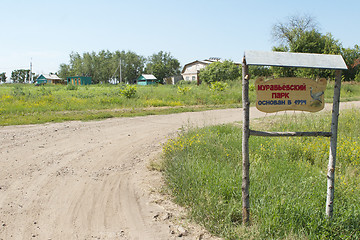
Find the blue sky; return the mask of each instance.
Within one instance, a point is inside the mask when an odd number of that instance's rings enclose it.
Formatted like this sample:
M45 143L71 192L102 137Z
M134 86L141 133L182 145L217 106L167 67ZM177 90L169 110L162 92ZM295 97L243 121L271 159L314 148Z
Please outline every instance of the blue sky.
M169 0L117 0L63 0L59 1L43 0L1 0L0 29L2 33L0 39L0 72L7 72L7 77L11 77L11 71L15 69L29 69L31 58L33 63L33 71L38 74L58 71L60 63L68 63L70 53L74 51L80 53L104 50L114 51L119 50L130 50L146 57L163 50L170 53L179 60L182 65L195 60L201 60L210 57L219 57L240 62L245 50L257 50L270 51L275 44L271 38L271 30L273 25L279 21L284 22L290 16L307 14L316 18L321 32L325 34L329 32L346 47L352 47L356 44L360 44L360 32L357 27L360 23L360 1L308 0L297 1L285 0L254 0L250 1L234 0L185 0L181 1Z

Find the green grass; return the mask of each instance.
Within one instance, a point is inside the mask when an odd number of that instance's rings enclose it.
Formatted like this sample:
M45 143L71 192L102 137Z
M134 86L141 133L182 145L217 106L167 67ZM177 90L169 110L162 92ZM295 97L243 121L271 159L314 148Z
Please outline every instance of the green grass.
M0 85L0 125L8 125L53 122L72 120L89 120L106 118L110 117L133 116L149 114L162 114L189 111L197 111L207 109L231 107L241 107L241 86L240 81L235 81L221 88L221 92L215 89L210 89L208 85L204 84L199 86L193 85L178 86L174 85L142 86L137 86L135 95L125 95L124 86L112 85L69 86L49 85L36 87L32 85L22 84L4 84ZM360 85L356 84L348 85L344 84L342 92L342 101L360 100ZM325 101L332 102L333 84L330 83L325 94ZM254 88L250 87L250 100L253 104L256 98ZM164 107L168 109L155 109L159 107ZM253 80L251 84L253 86Z
M338 145L338 154L335 189L334 217L330 222L325 215L326 187L326 177L329 147L329 138L274 138L250 137L250 191L251 227L242 227L241 182L241 127L234 125L224 125L191 130L175 139L169 141L164 147L163 152L164 158L163 169L169 189L178 203L188 208L192 218L199 222L212 232L227 239L360 239L360 130L357 126L360 115L360 110L345 111L340 117ZM275 131L313 131L330 131L330 114L318 114L296 116L296 120L289 118L262 120L259 125L252 127Z
M66 121L69 120L86 120L99 119L111 117L132 116L155 114L163 114L190 111L196 111L213 108L226 107L239 107L241 100L240 84L233 83L233 88L228 88L227 91L214 93L209 90L208 86L204 85L200 86L192 85L187 93L178 93L178 86L137 86L136 94L133 96L124 95L123 86L113 85L100 85L80 86L72 88L68 86L44 86L36 87L31 85L13 84L6 84L0 85L0 125L7 125L37 123Z

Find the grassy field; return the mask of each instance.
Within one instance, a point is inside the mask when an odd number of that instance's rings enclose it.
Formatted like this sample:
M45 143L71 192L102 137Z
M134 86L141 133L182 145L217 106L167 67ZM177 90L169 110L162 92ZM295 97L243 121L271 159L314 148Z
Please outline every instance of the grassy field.
M241 183L242 170L241 163L241 125L224 125L191 130L168 142L163 149L164 160L161 166L165 174L168 187L176 202L188 208L192 218L214 233L227 239L360 239L360 130L357 126L360 118L360 110L349 110L340 114L338 146L338 155L335 188L334 217L330 222L325 215L326 189L326 177L329 147L329 138L280 138L250 137L250 191L251 223L249 227L242 227ZM276 131L330 131L331 114L316 113L310 116L306 114L280 118L262 120L252 123L252 129Z
M125 86L113 85L94 85L74 87L75 86L42 86L36 87L32 85L16 84L4 84L0 86L0 125L28 124L33 123L56 122L70 120L87 120L108 118L113 117L171 113L185 111L197 111L199 110L220 107L236 107L240 106L241 98L241 91L239 91L239 84L233 84L224 91L210 91L209 87L205 86L188 85L184 86L137 86L135 95L127 98L122 92Z
M128 97L122 92L125 86L111 85L67 86L53 85L36 87L32 85L22 84L4 84L0 85L0 125L31 124L37 123L67 121L68 120L91 120L115 117L171 113L189 111L197 111L207 109L231 107L241 107L241 85L239 81L229 83L226 88L211 88L204 84L199 86L193 85L183 85L179 86L173 85L143 86L137 86L136 92L134 96ZM360 85L352 84L344 84L342 90L342 101L360 100ZM333 84L330 83L325 94L325 101L332 102ZM250 100L255 103L255 93L253 83L250 89Z

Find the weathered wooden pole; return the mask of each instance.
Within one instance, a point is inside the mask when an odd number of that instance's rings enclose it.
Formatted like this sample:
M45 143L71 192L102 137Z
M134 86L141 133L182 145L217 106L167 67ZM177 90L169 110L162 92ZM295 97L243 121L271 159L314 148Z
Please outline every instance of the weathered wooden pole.
M249 138L250 134L249 123L249 109L250 105L249 98L249 80L248 67L244 56L242 64L242 94L243 116L243 124L242 147L242 209L243 224L248 224L250 219L249 215L250 211L249 202L249 186L250 182L249 173L249 169L250 165L249 160Z
M334 189L335 177L336 152L337 146L338 119L339 115L340 96L341 82L341 70L337 70L335 74L335 81L333 101L332 119L331 128L330 147L329 160L327 174L327 188L326 211L327 218L331 218L333 214Z

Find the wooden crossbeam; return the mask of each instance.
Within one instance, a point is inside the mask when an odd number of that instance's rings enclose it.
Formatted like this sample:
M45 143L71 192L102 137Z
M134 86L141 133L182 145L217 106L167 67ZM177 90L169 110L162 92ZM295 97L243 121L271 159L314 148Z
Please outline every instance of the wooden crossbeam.
M274 132L260 131L250 130L250 135L255 136L274 137L331 137L333 133L329 132Z

